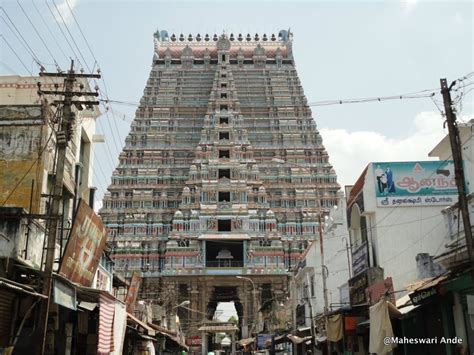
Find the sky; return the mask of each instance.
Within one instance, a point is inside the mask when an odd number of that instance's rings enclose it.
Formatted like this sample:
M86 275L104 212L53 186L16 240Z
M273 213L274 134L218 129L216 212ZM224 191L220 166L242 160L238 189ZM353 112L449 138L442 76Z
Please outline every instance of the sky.
M37 75L38 67L32 57L31 51L46 69L54 71L54 60L64 69L69 66L69 57L75 58L78 68L88 69L100 67L104 79L98 81L99 88L112 100L136 102L140 99L150 70L153 53L153 33L158 29L178 34L217 33L273 33L290 28L294 35L293 49L297 70L309 103L327 100L391 96L427 90L437 94L431 99L427 98L312 107L312 112L341 185L352 185L370 161L426 160L429 152L446 133L441 114L442 100L439 94L439 78L446 78L450 82L474 71L473 2L469 1L285 1L224 1L164 1L60 0L3 0L0 23L2 38L0 42L0 74ZM97 131L105 135L106 143L98 146L95 155L94 185L98 187L98 205L108 184L134 115L135 106L114 105L98 119ZM455 92L454 98L463 93L462 105L456 105L461 120L466 121L474 117L472 77L464 81L466 87ZM222 320L236 314L233 304L221 304L218 309ZM86 43L75 21L80 24ZM22 35L14 35L15 26ZM22 44L22 36L29 45Z
M449 82L473 72L473 2L469 1L296 1L221 1L217 2L189 1L155 1L31 0L3 0L1 13L0 74L35 75L39 69L26 45L21 44L21 37L13 34L10 18L35 55L47 70L54 70L54 61L66 69L70 57L78 57L76 64L86 70L99 67L104 79L98 81L99 88L112 100L136 102L140 99L150 70L153 53L153 33L158 29L178 34L217 33L273 33L290 28L294 35L293 49L297 70L309 103L327 100L391 96L427 90L437 93L432 99L426 98L311 107L312 112L341 185L352 185L369 161L423 160L446 132L441 114L442 99L439 93L439 79L446 77ZM106 142L96 149L94 180L100 199L106 189L134 115L135 106L113 105L98 120L98 132L105 134ZM463 93L462 105L456 105L461 121L474 117L472 77L463 82L468 86L455 92L454 98ZM76 19L83 33L86 43L76 23Z

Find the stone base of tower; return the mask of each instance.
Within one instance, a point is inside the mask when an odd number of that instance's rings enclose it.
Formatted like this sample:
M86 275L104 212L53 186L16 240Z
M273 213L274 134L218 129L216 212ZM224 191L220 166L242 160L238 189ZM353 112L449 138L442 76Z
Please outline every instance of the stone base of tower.
M278 305L285 301L288 291L287 275L251 275L234 273L236 274L198 276L194 275L184 276L170 276L159 279L152 279L148 278L142 288L143 296L156 295L156 301L163 303L167 309L167 313L170 317L179 316L179 326L185 335L188 345L195 344L202 344L194 347L196 351L203 346L203 335L199 328L205 323L214 319L217 306L220 302L234 302L238 317L237 331L234 335L237 340L251 337L260 332L272 333L281 325L281 320L276 315ZM212 342L207 339L206 348L212 347ZM165 295L159 295L155 292L159 289ZM229 270L221 269L221 273L229 273ZM274 320L280 321L279 326ZM213 338L209 334L206 338Z

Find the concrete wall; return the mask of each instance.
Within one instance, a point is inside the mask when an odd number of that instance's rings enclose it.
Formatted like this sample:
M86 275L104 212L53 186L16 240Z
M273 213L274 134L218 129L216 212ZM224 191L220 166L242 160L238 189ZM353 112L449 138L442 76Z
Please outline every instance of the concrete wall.
M398 207L376 207L375 188L376 184L373 174L373 168L371 164L366 175L363 191L365 210L363 214L367 219L367 226L371 265L383 267L384 271L384 277L392 277L395 291L404 289L407 284L417 280L417 268L416 257L418 253L438 254L443 246L444 240L444 222L440 211L446 206Z
M0 101L5 111L15 105L37 105L38 111L41 106L47 108L40 117L32 116L28 117L20 113L3 115L0 127L0 150L5 157L0 156L0 198L5 200L22 176L26 176L8 200L7 206L19 206L29 210L29 202L32 178L36 181L33 213L45 213L45 199L40 203L39 197L41 193L48 194L51 187L47 177L52 173L54 164L54 153L55 135L51 136L51 146L44 150L41 158L36 162L39 153L50 136L50 129L47 124L54 114L55 109L48 106L46 99L50 102L61 97L50 96L39 97L37 93L38 89L37 83L42 82L41 88L45 90L61 90L64 80L60 78L29 77L11 76L0 76ZM93 143L96 138L95 133L96 118L101 114L96 107L93 111L85 109L81 111L73 109L76 115L73 138L68 145L64 184L66 189L72 194L74 192L75 166L80 163L82 167L82 180L79 186L77 196L89 203L89 192L92 185L93 153ZM72 217L73 204L68 202L66 216ZM77 87L81 82L84 86L83 91L91 91L87 81L76 82ZM9 118L12 122L5 123L5 118ZM49 110L51 115L44 114Z
M19 207L30 210L30 198L31 200L31 212L40 214L40 195L42 191L43 172L44 166L42 148L46 141L47 128L44 124L43 114L40 106L16 106L17 110L0 105L0 202L5 205Z
M347 228L345 201L340 195L339 204L332 208L329 215L325 220L323 228L323 242L325 259L324 263L327 269L327 274L326 283L329 309L335 309L340 307L340 288L350 277L347 257L346 242L348 247L350 243ZM295 278L295 289L294 294L298 301L304 298L302 290L306 287L308 291L308 296L312 303L313 311L314 316L324 312L324 306L323 278L321 262L320 242L318 238L310 247L305 259L305 267L298 272ZM314 277L314 294L311 294L311 282ZM309 312L309 307L306 308L307 317L310 317Z
M44 228L38 223L32 220L28 224L28 219L22 215L23 210L20 208L0 207L0 258L21 260L30 266L36 269L40 268L43 249L43 244L45 236ZM0 275L3 272L8 272L8 270L0 270Z

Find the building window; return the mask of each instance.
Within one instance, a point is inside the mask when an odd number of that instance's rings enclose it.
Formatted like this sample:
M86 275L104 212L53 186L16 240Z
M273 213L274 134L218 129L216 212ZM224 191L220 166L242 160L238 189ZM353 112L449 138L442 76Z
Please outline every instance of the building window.
M218 220L218 231L221 232L230 232L231 230L231 221L230 219L227 219L223 220Z
M229 140L230 136L229 132L219 132L219 140Z
M230 192L218 192L218 201L221 202L230 202Z
M220 117L219 119L219 123L222 124L228 124L229 122L229 118L227 117Z
M226 177L224 178L230 179L230 169L218 169L218 178L220 179ZM229 152L228 149L227 152Z
M221 93L220 98L223 99L227 98L227 93Z
M224 104L222 104L221 106L220 104L220 109L221 111L226 110L228 110L228 105Z
M219 150L219 158L230 158L230 151L228 150Z

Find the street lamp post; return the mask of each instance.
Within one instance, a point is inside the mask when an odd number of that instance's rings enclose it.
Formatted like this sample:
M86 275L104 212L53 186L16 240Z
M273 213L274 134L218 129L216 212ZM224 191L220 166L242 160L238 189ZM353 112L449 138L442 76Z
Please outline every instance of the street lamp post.
M320 242L321 263L322 273L323 290L324 306L324 314L327 322L328 309L329 310L328 304L327 289L326 280L327 276L324 271L324 268L326 268L324 261L324 253L323 234L321 216L321 201L319 191L316 190L317 197L316 202L317 200L318 214L318 222L319 226L318 226ZM306 167L299 164L285 161L281 159L273 158L272 161L281 164L288 164L288 165L300 168L308 172L312 176L311 170ZM329 341L328 343L328 353L329 351Z
M236 276L236 278L248 281L252 284L253 292L253 319L251 331L251 335L255 329L255 334L257 331L256 332L257 312L257 301L255 284L254 284L253 280L247 277L240 276ZM255 339L254 346L256 349L256 342L257 340L255 335Z

